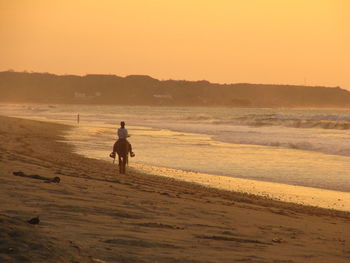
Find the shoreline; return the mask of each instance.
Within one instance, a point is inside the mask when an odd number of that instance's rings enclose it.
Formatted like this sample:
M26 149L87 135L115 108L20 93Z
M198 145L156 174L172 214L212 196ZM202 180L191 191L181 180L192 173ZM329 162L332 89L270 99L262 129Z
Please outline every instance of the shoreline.
M258 198L269 199L282 202L293 203L297 205L312 206L319 208L350 212L350 192L345 192L320 188L302 186L298 185L292 185L276 182L262 181L251 179L225 176L180 170L176 169L161 167L157 167L140 164L130 164L142 173L143 170L146 174L172 178L183 182L187 182L201 185L205 187L212 188L219 190L230 191L234 193L243 193L252 195Z
M261 198L307 206L314 206L320 208L350 212L350 192L311 186L289 184L281 182L267 181L241 177L233 177L225 175L211 174L203 172L191 171L175 168L166 167L137 163L132 158L129 167L135 169L135 172L148 176L165 177L174 179L184 183L192 183L219 190L230 191L237 194L239 193L248 194ZM91 158L102 161L109 164L111 159L105 154L106 158L101 158L102 152L94 153L97 151L86 151L86 149L80 147L79 140L81 127L72 125L70 131L65 136L65 142L73 146L75 153L86 158ZM78 137L78 144L76 143Z
M128 175L117 175L117 167L106 162L83 157L72 152L74 147L62 141L64 132L70 126L0 116L0 138L3 142L0 146L0 183L2 187L0 199L7 200L0 205L0 220L3 224L2 230L7 229L11 232L8 236L0 235L0 263L3 258L7 262L20 262L26 259L30 262L69 262L73 258L78 262L228 262L239 260L243 262L347 262L350 257L350 213L277 201L246 194L214 189L169 178L140 173L130 168ZM13 176L13 171L22 171L26 174L35 174L52 178L58 175L61 179L60 184L46 183L36 179ZM42 222L35 226L27 224L26 220L39 214ZM31 249L17 245L24 242L32 245ZM17 233L14 240L12 230ZM47 256L50 250L52 257ZM35 240L30 237L36 236Z
M278 201L293 203L308 206L313 206L328 209L332 209L341 211L350 212L350 192L334 189L327 189L327 188L285 183L276 181L260 180L247 177L237 177L225 175L187 170L179 168L173 168L161 166L138 163L138 160L131 159L129 166L135 169L142 174L151 175L176 179L180 181L203 185L203 186L220 190L226 190L238 193L246 193L257 196L257 198L266 198ZM74 146L76 153L87 158L92 158L110 163L110 159L105 153L100 150L96 151L87 151L85 146L81 147L79 139L81 136L86 137L85 132L82 136L80 126L73 126L70 131L65 135L66 141ZM101 156L107 156L102 159Z

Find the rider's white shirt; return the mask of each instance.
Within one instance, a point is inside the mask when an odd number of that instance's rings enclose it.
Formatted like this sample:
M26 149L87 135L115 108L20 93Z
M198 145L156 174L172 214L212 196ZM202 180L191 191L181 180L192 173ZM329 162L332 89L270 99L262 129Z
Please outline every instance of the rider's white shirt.
M125 138L129 137L127 129L123 128L118 128L118 138L121 139L127 139Z

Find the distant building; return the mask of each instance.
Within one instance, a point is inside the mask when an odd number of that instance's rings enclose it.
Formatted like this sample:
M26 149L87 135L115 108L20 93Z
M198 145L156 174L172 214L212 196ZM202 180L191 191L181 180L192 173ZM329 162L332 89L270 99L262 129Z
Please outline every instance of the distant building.
M75 98L86 98L86 94L84 93L75 92L74 95Z
M103 94L100 92L96 92L92 94L94 95L88 95L85 93L78 92L74 92L74 97L78 99L92 99L96 97L99 97Z
M154 94L153 97L160 99L173 99L172 95L168 94Z

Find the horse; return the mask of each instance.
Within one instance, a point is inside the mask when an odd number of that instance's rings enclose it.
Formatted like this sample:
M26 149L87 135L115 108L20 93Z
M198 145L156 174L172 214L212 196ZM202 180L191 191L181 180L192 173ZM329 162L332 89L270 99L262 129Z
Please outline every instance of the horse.
M126 165L128 162L129 145L126 139L120 139L114 144L113 149L113 153L115 153L115 151L118 155L119 169L120 174L125 174L126 169ZM115 159L115 154L114 157Z

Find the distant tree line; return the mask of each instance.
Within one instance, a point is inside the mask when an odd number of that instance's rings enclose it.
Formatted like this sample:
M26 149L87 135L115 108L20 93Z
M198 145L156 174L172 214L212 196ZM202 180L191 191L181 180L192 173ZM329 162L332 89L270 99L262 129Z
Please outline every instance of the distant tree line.
M254 107L350 107L350 92L339 87L306 86L286 85L251 84L247 83L225 84L217 84L206 81L166 80L161 81L148 76L140 75L132 75L125 77L121 77L114 75L88 75L84 76L66 75L57 75L46 73L36 73L5 71L0 73L0 102L17 102L56 103L135 105L194 106Z

